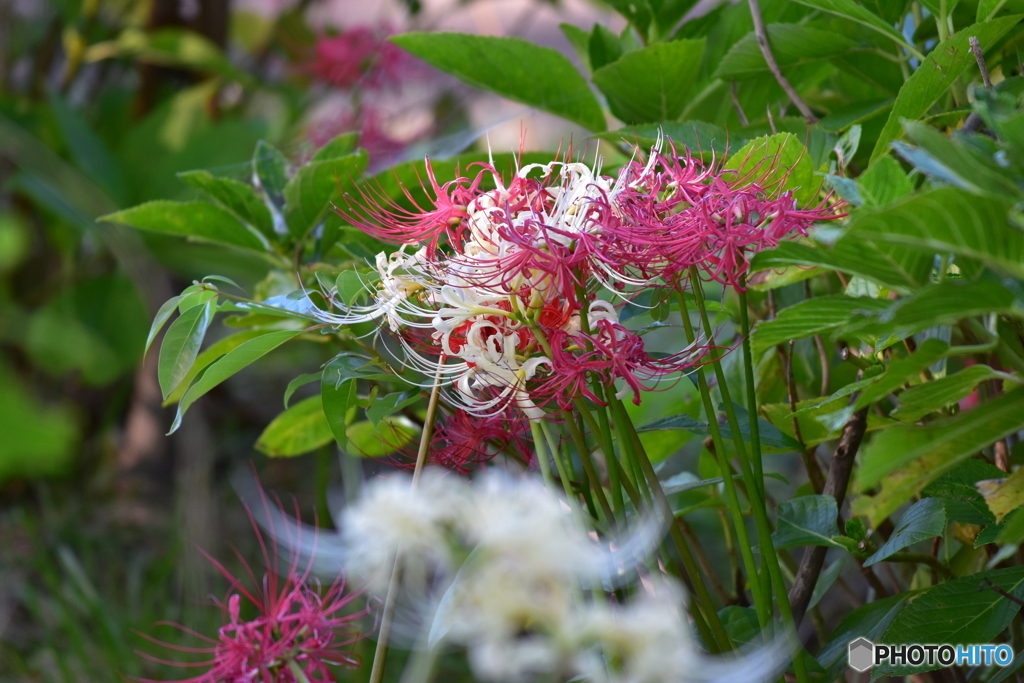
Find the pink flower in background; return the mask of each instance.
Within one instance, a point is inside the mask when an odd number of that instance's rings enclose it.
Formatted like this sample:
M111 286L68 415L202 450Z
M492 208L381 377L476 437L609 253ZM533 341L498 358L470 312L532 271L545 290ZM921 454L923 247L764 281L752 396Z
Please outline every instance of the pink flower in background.
M414 61L409 55L388 41L389 30L375 31L367 26L351 27L338 35L318 37L314 50L314 60L307 66L310 72L327 83L339 88L348 89L358 86L365 88L376 88L399 84L415 68Z
M225 614L226 622L212 638L179 625L163 622L205 642L205 647L185 647L166 643L144 634L146 639L179 652L208 655L209 659L199 662L173 662L140 653L147 659L172 666L209 668L205 673L185 680L180 683L237 683L252 681L268 683L326 683L335 681L330 666L357 667L361 661L345 647L364 637L355 623L370 612L369 608L346 614L346 608L359 596L359 592L346 592L346 584L341 576L326 589L310 577L310 566L300 572L298 555L294 553L284 571L278 570L277 535L271 522L270 551L250 513L267 568L266 574L259 581L247 565L244 570L250 581L248 586L217 561L206 555L231 586L225 600L215 603ZM289 547L300 547L299 539L290 537L296 534L291 528L285 531ZM272 520L266 498L261 491L268 519Z

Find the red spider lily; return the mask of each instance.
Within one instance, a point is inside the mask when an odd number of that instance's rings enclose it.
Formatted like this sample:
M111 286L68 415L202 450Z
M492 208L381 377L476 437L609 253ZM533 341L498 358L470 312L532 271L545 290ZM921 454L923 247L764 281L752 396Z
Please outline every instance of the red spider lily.
M360 660L345 648L365 636L358 630L356 622L371 612L370 606L355 613L345 613L346 608L359 597L360 591L346 593L346 584L342 576L325 589L310 576L312 557L304 570L300 571L298 551L293 552L286 568L279 571L277 537L271 521L269 550L251 512L246 508L256 534L268 570L260 581L244 561L248 584L233 575L220 563L203 553L229 582L231 587L225 599L214 603L225 613L226 621L213 638L166 621L159 624L172 626L206 643L204 647L184 647L164 642L145 634L140 634L149 641L180 652L209 655L209 660L198 662L178 662L161 659L145 653L138 653L152 661L180 667L210 667L205 673L178 683L240 683L244 682L281 683L326 683L335 681L330 666L358 667ZM242 614L245 602L257 613L250 618ZM268 521L272 520L267 499L260 490ZM301 547L298 538L289 538L291 548ZM299 533L289 528L285 532L289 536Z

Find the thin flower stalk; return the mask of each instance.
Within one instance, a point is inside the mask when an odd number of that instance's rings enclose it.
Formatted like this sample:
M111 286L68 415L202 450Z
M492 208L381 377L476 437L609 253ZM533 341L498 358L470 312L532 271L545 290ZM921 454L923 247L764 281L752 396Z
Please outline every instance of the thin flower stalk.
M750 463L746 458L742 443L742 437L725 382L725 376L719 358L713 357L711 362L719 382L731 428L734 434L742 476L747 486L764 564L769 575L783 623L788 630L795 630L795 623L785 584L773 542L764 497L757 494L762 490L763 482L760 486L755 479ZM694 294L704 328L711 329L699 278L695 278L692 282ZM807 683L809 679L805 663L797 656L792 664L799 683ZM757 422L757 413L750 415L750 421ZM714 422L713 413L709 413L709 422ZM751 575L753 587L755 575ZM728 469L724 468L722 473L727 473Z

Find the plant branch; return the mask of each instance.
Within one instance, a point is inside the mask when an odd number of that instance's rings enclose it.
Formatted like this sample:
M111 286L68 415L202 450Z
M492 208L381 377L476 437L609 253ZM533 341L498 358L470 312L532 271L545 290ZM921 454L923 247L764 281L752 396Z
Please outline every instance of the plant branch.
M791 101L810 124L816 123L818 119L783 74L771 50L766 29L758 0L747 0L750 10L754 25L755 35L770 72L785 92Z
M832 458L823 490L823 494L833 496L836 500L838 509L842 506L848 486L853 464L866 430L867 422L867 408L854 413L847 421L843 428L838 446ZM789 594L790 601L793 607L795 623L798 627L806 611L815 586L823 566L827 548L816 546L805 551Z
M926 553L904 552L898 552L886 558L885 562L900 562L924 564L930 566L945 578L953 578L951 571L940 561L935 557Z
M987 89L992 89L993 86L984 56L977 38L972 35L969 39L970 49L975 58L979 68L984 84ZM974 132L980 129L982 122L980 115L976 112L972 112L968 117L961 130L968 132Z

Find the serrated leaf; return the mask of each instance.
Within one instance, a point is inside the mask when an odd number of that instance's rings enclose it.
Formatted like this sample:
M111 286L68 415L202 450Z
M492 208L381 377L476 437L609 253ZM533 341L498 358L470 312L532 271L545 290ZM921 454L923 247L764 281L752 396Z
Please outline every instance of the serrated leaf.
M456 33L409 33L389 39L400 47L435 67L476 87L491 91L515 101L553 113L595 131L600 131L606 128L603 114L598 103L580 74L566 58L556 51L518 38L481 36Z
M980 450L1003 438L1024 428L1024 389L1015 389L989 402L941 423L925 426L905 426L891 427L874 436L862 451L862 465L855 473L854 489L861 492L881 483L881 491L872 497L863 496L854 501L854 515L867 516L875 527L911 497L937 478Z
M851 315L849 323L842 329L847 332L876 335L883 338L892 335L905 337L937 325L955 325L959 320L975 316L996 313L1014 317L1024 317L1024 309L1019 304L1013 294L999 283L991 280L964 282L960 280L948 280L941 283L926 287L913 294L894 301L884 310L866 312L860 311Z
M862 239L844 239L839 240L832 248L793 242L781 242L775 249L756 253L751 261L751 271L755 272L789 266L811 267L820 266L862 277L899 292L907 293L928 284L934 258L891 245L880 246Z
M158 362L158 379L164 399L179 385L196 359L210 323L214 318L215 306L211 301L203 305L190 308L179 316L168 329L161 346Z
M873 565L884 560L907 547L923 540L943 535L946 524L946 513L941 501L936 498L925 498L916 503L904 513L897 527L883 546L863 563L865 567Z
M332 160L342 158L351 154L355 151L359 136L359 133L344 133L337 136L322 146L314 155L310 160L310 163Z
M753 139L730 157L724 165L724 169L737 171L735 177L740 183L756 181L764 187L776 187L777 191L792 190L799 206L803 206L814 200L821 183L815 176L813 166L806 148L796 135L787 132Z
M879 159L864 172L857 180L860 194L864 201L864 206L869 207L883 206L907 195L913 191L913 184L897 160L891 156L886 156Z
M975 487L977 481L1003 476L1003 471L981 460L968 460L941 476L922 490L920 495L941 499L946 510L948 520L981 525L992 525L994 518L987 506L984 499Z
M596 134L592 137L603 139L616 143L624 141L647 150L655 144L660 131L667 140L673 141L681 153L685 149L696 155L715 154L724 154L730 141L729 137L724 130L712 124L700 121L688 121L682 122L665 121L656 123L636 125ZM733 139L731 143L743 142Z
M1001 523L1009 513L1024 504L1024 470L1017 470L1008 477L977 481L975 485L983 497L987 506L993 515L996 523Z
M707 424L695 420L684 414L679 414L660 418L638 428L637 432L683 430L701 436L709 436L712 432ZM799 449L800 445L795 440L779 431L774 425L760 417L758 421L761 444L770 447L792 449ZM751 441L748 414L736 405L739 428L745 442ZM726 424L719 427L723 439L734 440L730 425Z
M792 339L799 339L834 331L842 327L855 312L862 311L872 312L885 309L892 302L864 297L856 298L839 295L831 295L808 299L779 311L775 320L758 322L752 334L752 346L755 357L759 357L765 350L779 344L787 343Z
M968 68L976 63L969 47L969 38L976 37L983 52L990 48L1021 20L1021 14L972 25L961 30L934 48L901 88L888 119L877 141L871 156L872 163L888 153L890 144L901 133L901 124L904 119L916 120L922 117L931 107ZM798 0L806 4L813 4L817 2L847 2L852 5L851 0ZM900 35L897 40L904 43Z
M156 200L100 217L98 221L119 223L143 230L181 236L196 240L253 250L263 251L263 244L259 238L229 212L217 206L204 202L180 202L164 200Z
M646 123L676 119L693 95L692 90L700 71L705 45L705 39L692 40L679 40L651 45L639 50L628 52L616 61L594 70L593 81L608 99L610 110L625 123Z
M904 422L916 422L925 416L956 402L970 394L982 382L1003 377L1002 374L985 365L973 365L948 376L914 386L901 393L899 407L890 415Z
M874 30L890 38L903 46L908 46L904 37L891 25L881 18L852 0L795 0L801 4L845 17Z
M781 68L793 67L818 61L841 54L857 46L856 42L840 34L811 27L803 24L777 23L766 26L773 55ZM713 77L726 80L770 76L770 72L755 34L751 32L734 44L719 63Z
M274 236L272 215L251 185L233 179L216 177L205 169L178 173L178 178L203 192L223 208L231 212L235 217L253 227L266 237L270 238Z
M985 262L997 269L1018 277L1024 277L1024 232L1010 228L1006 217L1009 206L989 198L977 197L955 187L944 187L909 196L885 207L855 212L848 228L848 234L879 243L895 244L930 253L950 253Z
M256 449L271 457L288 457L300 455L324 446L333 440L333 436L321 405L320 396L314 396L299 402L276 417L261 434L256 444Z
M953 645L990 642L1007 627L1021 607L985 585L986 580L1019 599L1024 595L1024 567L1012 567L977 574L943 582L908 603L886 631L881 641L887 644L922 643L947 643ZM903 675L940 668L937 661L933 666L904 666L882 665L874 668L873 675Z
M837 524L838 510L835 498L827 495L812 495L793 498L780 504L777 510L777 520L776 529L772 536L773 545L778 549L800 546L844 547L831 538L840 534Z
M177 413L169 433L176 431L187 409L200 397L224 381L282 344L301 334L303 330L287 330L270 332L245 342L232 350L210 365L206 370L187 390L179 403Z
M343 157L313 162L300 167L288 182L283 191L286 209L286 219L290 232L297 237L302 237L315 227L328 211L332 203L337 202L343 194L353 190L368 162L368 157L364 149L359 152Z
M253 157L254 175L259 186L278 209L282 208L284 204L283 192L290 174L290 170L287 158L279 150L269 143L261 140L257 144Z
M828 641L817 654L818 661L828 672L827 680L835 680L849 667L847 658L849 643L862 636L876 643L902 610L913 592L906 592L898 595L878 599L862 606L847 614L833 631Z

